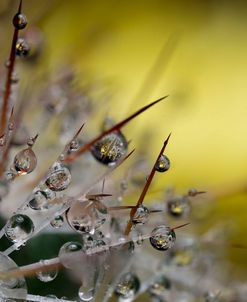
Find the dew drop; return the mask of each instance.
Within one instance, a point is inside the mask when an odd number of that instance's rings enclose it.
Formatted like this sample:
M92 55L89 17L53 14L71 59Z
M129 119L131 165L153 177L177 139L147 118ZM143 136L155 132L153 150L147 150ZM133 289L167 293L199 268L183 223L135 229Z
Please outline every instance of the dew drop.
M32 220L26 215L20 214L16 214L10 218L5 227L5 234L8 239L15 243L24 240L26 240L28 236L32 234L34 227Z
M170 166L170 162L169 158L165 155L162 154L158 160L155 165L155 168L157 172L161 172L161 173L166 171L169 170Z
M27 24L27 20L26 16L22 13L17 13L13 18L13 24L16 29L21 30L25 28Z
M195 196L198 194L198 190L194 188L192 188L188 190L188 196L194 197Z
M10 299L7 297L18 297L19 301L26 301L27 295L26 280L22 277L18 277L20 278L15 278L3 280L0 281L0 290L1 298L0 300L4 302L13 302L18 301L15 299ZM14 261L12 259L0 252L0 254L1 272L5 272L10 270L13 269L17 269L18 267Z
M11 76L11 84L16 84L19 82L19 78L17 74L18 73L13 72Z
M62 216L58 215L60 216L56 216L54 220L51 221L50 225L54 228L59 228L63 226L63 224L64 220Z
M77 242L68 242L66 243L60 248L59 255L75 252L82 250L83 247L81 243Z
M72 152L77 151L79 148L79 141L76 139L75 139L71 141L69 147L69 151Z
M148 291L151 295L158 296L162 296L165 291L171 289L171 282L168 278L163 275L156 279L155 282L149 287Z
M43 302L47 302L45 301L50 302L50 299L57 300L58 300L57 296L52 294L48 294L50 295L46 295L43 299ZM46 299L47 298L49 299Z
M16 49L15 51L17 56L21 57L25 57L29 54L30 48L27 42L27 41L22 38L19 38L17 41L16 45Z
M6 139L5 135L2 135L0 138L0 146L4 146L6 143Z
M9 60L10 59L6 60L4 65L5 65L6 68L9 68L10 66L11 61Z
M121 132L113 132L103 137L101 140L97 141L91 149L91 152L95 159L99 161L101 163L107 165L113 165L121 158L127 153L128 146L128 142L127 142L125 137L124 136Z
M22 175L28 174L32 172L36 167L37 163L37 159L35 154L31 148L27 148L17 153L14 159L14 166L17 172Z
M150 212L149 212L148 208L144 207L146 206L140 205L137 209L135 214L133 218L132 217L132 222L135 224L145 224L147 221L149 217Z
M78 294L79 298L83 301L91 301L94 297L95 293L95 289L90 287L88 288L85 286L81 285L81 287L79 289Z
M183 247L185 248L181 248L174 251L173 249L171 252L170 257L170 261L171 263L181 267L182 266L186 266L191 264L193 260L193 251L192 249L188 247Z
M94 234L95 230L99 228L107 220L108 214L107 208L100 200L94 200L96 201L91 201L77 202L69 209L66 216L68 223L71 227L73 229L77 232L82 234L87 233Z
M58 272L57 268L56 270L42 271L36 273L36 277L41 281L46 283L49 282L53 281L57 276ZM40 264L45 265L46 263L46 261L44 260L40 260Z
M152 232L150 238L150 242L152 246L156 249L160 251L164 251L169 249L173 247L175 243L176 237L174 230L173 231L170 227L164 226L157 226Z
M173 198L167 201L167 209L168 213L175 217L186 217L190 213L191 207L188 198L184 197L176 197L178 198Z
M53 167L49 174L49 175L46 181L46 185L53 191L62 191L68 188L69 185L71 181L71 175L69 169L63 165L59 163L56 163Z
M17 175L18 174L16 170L15 171L11 168L5 172L5 178L7 181L11 181L14 180Z
M14 123L10 122L9 122L8 126L8 130L11 131L13 131L14 127Z
M123 299L132 299L138 291L140 287L140 281L139 279L134 273L128 272L121 277L115 289L115 294Z
M32 198L29 202L29 207L34 210L44 210L49 208L53 205L49 204L49 200L51 200L55 198L55 192L52 191L48 189L43 189L45 190L39 190L34 193Z

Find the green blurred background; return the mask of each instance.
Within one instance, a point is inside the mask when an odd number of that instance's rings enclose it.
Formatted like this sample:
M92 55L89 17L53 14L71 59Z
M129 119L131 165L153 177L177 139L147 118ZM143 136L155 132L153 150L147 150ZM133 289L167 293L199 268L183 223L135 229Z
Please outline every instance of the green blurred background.
M71 64L79 74L79 82L91 81L104 83L111 99L108 105L102 109L103 101L98 100L99 111L103 114L108 114L118 121L150 101L168 94L169 98L163 103L158 105L126 127L126 133L131 133L128 138L133 140L133 145L145 152L152 163L165 137L172 131L171 141L166 151L172 162L172 169L153 186L159 188L164 185L172 185L182 192L191 186L208 191L208 196L220 196L214 202L214 207L210 219L205 223L206 227L223 222L233 225L231 242L246 245L247 219L246 181L247 171L247 145L245 137L247 128L246 79L247 62L246 58L247 44L247 1L168 1L164 0L120 1L109 0L105 1L54 0L40 1L23 0L23 7L30 24L35 24L42 29L44 36L44 51L40 68L47 73L47 78L61 65ZM0 7L1 20L0 37L1 45L0 56L6 58L10 44L11 19L19 1L1 0ZM247 267L247 249L229 249L228 256L230 261L243 277Z

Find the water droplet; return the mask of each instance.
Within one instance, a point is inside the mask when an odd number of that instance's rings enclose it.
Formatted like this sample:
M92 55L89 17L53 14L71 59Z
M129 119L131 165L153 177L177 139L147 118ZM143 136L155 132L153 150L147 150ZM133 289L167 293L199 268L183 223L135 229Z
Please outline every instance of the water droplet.
M66 243L61 247L59 252L59 256L65 253L69 253L76 252L82 250L83 246L81 243L77 242L68 242Z
M170 227L164 226L157 226L152 232L150 238L150 242L152 246L156 249L160 251L164 251L169 249L173 247L175 243L176 237L174 230L173 231Z
M150 213L148 209L148 208L144 207L146 206L140 205L137 209L137 210L133 218L132 217L132 222L135 224L145 224L147 221Z
M38 272L37 271L36 276L40 281L44 282L48 282L53 281L56 277L58 273L58 271L56 268L55 270L43 271ZM40 262L43 266L44 265L46 264L46 260L40 260Z
M27 24L27 20L26 16L22 13L17 13L13 18L13 24L16 29L21 30L25 28Z
M164 172L168 170L169 170L170 166L170 162L169 158L165 155L162 154L156 163L155 166L156 171L160 172Z
M171 287L171 281L163 275L160 277L149 287L148 292L152 295L158 296L162 296L165 291L170 289Z
M52 227L57 228L63 227L62 226L64 221L62 216L58 215L60 216L55 217L55 219L50 222L52 223L50 223Z
M78 150L79 148L79 141L76 139L75 139L70 142L69 151L73 152Z
M96 289L89 287L91 288L87 288L86 286L81 285L81 287L79 289L78 294L79 298L83 301L90 301L94 298L95 290Z
M14 123L10 122L8 124L8 129L9 131L13 131L14 127Z
M29 54L30 48L27 42L23 38L19 38L17 41L16 46L16 55L20 57L25 57Z
M14 166L17 172L22 175L28 174L32 172L36 167L37 163L37 159L35 154L31 148L27 148L17 153L14 159Z
M4 146L6 143L6 139L5 135L2 135L0 138L0 146Z
M198 194L198 190L194 188L192 188L188 190L188 195L192 197L196 196Z
M73 229L79 233L89 233L93 234L97 228L98 229L105 222L108 216L107 208L101 201L97 200L93 201L76 202L72 207L71 207L67 213L66 217L69 224L72 228Z
M32 198L29 202L29 207L34 210L44 210L49 208L53 205L49 204L49 200L51 200L55 198L55 193L52 191L48 189L43 189L45 190L39 190L35 192Z
M173 198L167 201L167 209L168 213L175 217L186 217L190 213L191 207L188 198L184 197L176 197L178 198Z
M12 168L8 170L5 172L5 178L7 181L11 181L14 180L18 173L16 172L18 171L14 171Z
M4 65L5 65L6 68L9 68L10 66L10 62L12 62L8 59L9 60L6 60Z
M46 298L57 300L57 296L52 294L47 295L44 297L48 297ZM51 301L49 300L44 298L44 302L47 301Z
M16 72L13 72L11 76L11 84L17 84L19 82L19 78Z
M16 297L18 296L19 301L26 301L27 295L27 291L25 279L22 277L18 277L20 278L15 278L3 280L0 281L0 283L1 301L6 302L6 301L10 302L14 302L18 300L15 299L10 299L6 297ZM9 257L0 252L1 271L4 272L8 271L12 269L18 269L18 267L14 261Z
M121 277L115 289L115 294L122 298L123 299L132 299L138 291L140 287L140 283L139 279L134 273L128 272Z
M34 226L32 220L26 215L20 214L16 214L10 218L5 227L5 234L8 239L14 242L18 242L27 239L29 235L31 235L34 229Z
M95 143L91 150L91 152L95 159L102 163L102 164L109 165L113 165L121 158L127 153L128 145L126 139L121 132L115 132L109 134L105 136L100 140Z
M171 251L170 258L170 262L178 266L186 266L192 263L193 259L193 251L192 249L188 247L183 247L185 248L181 248L174 251L174 250Z
M69 169L63 165L59 163L56 163L53 167L49 174L49 175L46 181L46 184L51 190L56 191L62 191L68 188L69 185L71 181L71 175Z
M128 184L127 179L126 181L125 179L121 181L120 186L120 187L123 192L127 190L128 188Z

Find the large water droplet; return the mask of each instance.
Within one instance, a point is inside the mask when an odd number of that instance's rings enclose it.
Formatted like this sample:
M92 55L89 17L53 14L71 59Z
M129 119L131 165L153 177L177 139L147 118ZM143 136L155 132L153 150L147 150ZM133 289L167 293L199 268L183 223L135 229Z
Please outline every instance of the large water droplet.
M76 252L82 250L83 247L81 243L77 242L68 242L66 243L60 248L59 255L62 255L64 253L69 253Z
M58 270L54 269L56 270L43 271L37 272L36 275L39 280L46 283L46 282L50 282L54 280L56 277L58 273ZM39 262L43 265L45 265L46 260L42 260Z
M132 222L135 224L145 224L147 221L150 213L148 209L147 207L146 209L146 207L142 205L138 207L136 212L133 218L132 217Z
M176 197L178 198L173 198L167 201L167 209L168 213L175 217L186 217L190 213L191 207L188 198L184 197Z
M115 290L115 294L119 296L123 299L132 299L138 291L140 287L140 283L139 279L134 273L128 272L122 276L116 286Z
M5 234L8 239L14 242L18 242L27 239L29 235L31 235L34 229L34 226L32 220L26 215L21 214L17 214L13 216L9 219L9 220L5 226Z
M95 143L91 149L91 152L95 159L96 159L103 164L108 165L112 165L114 164L127 153L128 145L126 139L121 132L114 132L105 136L101 139Z
M27 42L23 38L19 38L17 41L16 46L16 55L20 57L25 57L29 54L30 48Z
M152 284L151 285L148 290L150 294L157 296L162 296L165 291L170 289L171 287L171 283L169 279L163 275L161 276L155 280L156 281Z
M170 162L169 158L165 155L162 154L156 163L155 166L156 171L161 172L161 173L166 171L169 170L170 166Z
M44 210L49 208L52 206L49 202L50 199L51 201L54 197L55 199L55 192L52 191L48 189L43 189L45 190L39 190L35 192L32 198L29 202L29 206L34 210Z
M25 28L27 24L27 20L26 16L22 13L17 13L13 18L13 24L16 29L20 30Z
M71 207L67 213L66 217L69 224L73 229L79 233L89 233L93 234L97 228L98 229L105 222L108 216L107 208L101 201L97 200L93 201L89 201L77 202Z
M150 242L152 246L156 249L160 251L164 251L169 249L174 246L176 238L175 232L170 227L164 226L157 226L152 232L150 238Z
M63 217L59 215L60 216L56 216L55 219L50 222L50 225L54 228L59 228L63 226L63 221L64 223Z
M79 298L83 301L90 301L94 298L95 290L94 288L89 287L89 288L85 286L81 285L81 287L79 289L78 294Z
M26 283L24 278L20 277L19 278L15 278L3 280L0 280L0 293L1 301L7 301L11 300L11 302L18 301L14 299L7 299L10 297L18 297L19 301L26 301L27 295ZM12 269L17 269L18 267L14 262L14 261L7 256L3 254L0 251L0 266L1 272L3 272L8 271Z
M32 172L36 167L37 163L37 159L35 154L32 149L33 148L27 148L17 153L14 159L14 166L17 172L22 175L28 174Z
M71 181L71 175L69 169L63 165L59 163L56 163L53 167L49 174L49 175L46 181L46 184L51 190L56 191L62 191L68 188L69 185Z

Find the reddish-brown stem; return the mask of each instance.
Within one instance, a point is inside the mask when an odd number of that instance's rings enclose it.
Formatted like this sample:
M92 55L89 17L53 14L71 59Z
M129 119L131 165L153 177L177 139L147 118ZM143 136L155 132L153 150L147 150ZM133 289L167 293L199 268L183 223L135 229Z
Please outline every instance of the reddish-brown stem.
M139 198L135 207L131 210L130 214L130 218L125 229L124 234L127 235L130 233L133 224L132 222L134 215L135 215L138 208L143 202L147 192L150 186L156 171L156 169L155 167L160 157L164 152L170 138L171 134L169 134L162 147L150 173L142 192Z
M73 139L76 139L78 135L79 135L83 128L85 124L86 123L83 123L76 133Z
M4 138L6 138L6 142L4 146L2 151L2 155L0 163L0 177L1 177L4 171L5 166L8 161L8 157L10 146L10 138L9 136L10 132L8 129L7 133L8 135ZM8 125L13 124L14 120L14 108L13 106L9 118ZM3 136L5 135L4 133Z
M25 266L19 267L20 268L10 270L6 272L0 272L0 279L9 279L27 276L32 276L39 272L45 272L52 271L56 269L59 269L63 267L59 260L59 259L54 263L49 264L37 263Z
M15 27L14 31L11 48L9 59L8 63L9 62L7 75L5 85L5 89L4 93L3 102L1 110L0 132L0 136L3 135L6 129L8 111L8 107L11 93L11 86L12 76L14 68L16 55L15 52L16 45L18 37L18 32L20 31L16 28ZM22 1L23 0L21 0L19 5L18 12L19 13L21 13Z
M179 225L172 228L170 229L173 231L180 228L184 227L190 224L191 223L184 223L186 224Z
M113 207L108 207L108 210L111 211L115 211L127 209L131 209L135 207L136 206L111 206Z
M154 105L168 97L168 95L167 95L143 107L127 118L115 125L109 129L105 131L90 142L81 147L78 151L74 153L67 156L64 160L65 164L66 162L70 162L74 160L83 153L87 151L99 140L105 136L115 131L117 131L119 130L129 122L136 117Z
M109 197L113 195L111 194L102 193L100 194L87 194L86 197L88 200L94 200L98 198Z

